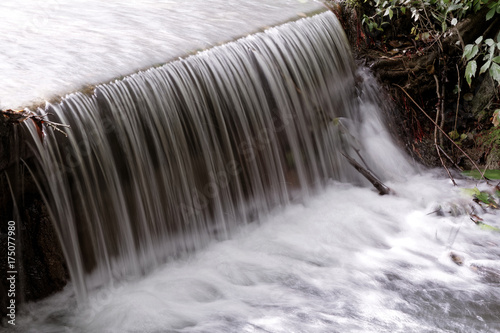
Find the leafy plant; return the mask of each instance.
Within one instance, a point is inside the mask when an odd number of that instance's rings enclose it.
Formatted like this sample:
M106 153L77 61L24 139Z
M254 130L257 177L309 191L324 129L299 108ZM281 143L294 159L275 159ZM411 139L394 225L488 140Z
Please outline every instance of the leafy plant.
M479 10L486 5L489 9L486 15L486 20L492 19L496 14L500 14L500 0L425 0L421 1L411 0L364 0L364 5L374 10L372 15L364 14L362 22L370 31L378 30L383 32L384 26L388 25L394 16L409 15L414 23L411 32L417 40L432 41L441 37L448 31L450 27L454 26L468 14ZM465 78L469 86L478 71L478 62L482 64L479 70L479 76L488 70L491 77L500 85L500 32L495 40L491 38L485 39L481 35L473 44L469 44L464 47L463 56L466 62ZM361 0L347 0L359 6Z
M465 140L469 137L468 136L466 133L459 134L458 131L454 130L448 133L448 134L453 141L458 144L460 144Z
M496 13L500 14L500 1L489 1L488 4L488 8L490 8L490 9L486 15L486 20L490 20L495 14Z
M484 134L480 140L478 140L478 143L484 148L482 149L487 149L500 147L500 127L494 127L484 132Z
M485 177L489 179L500 179L500 170L484 170L484 177ZM467 176L472 177L476 179L480 179L482 178L482 174L477 170L469 170L467 171L463 171L463 174ZM479 194L474 191L472 194Z
M481 56L484 63L479 70L479 76L489 70L490 76L500 85L500 34L499 32L496 38L496 43L493 39L489 38L483 41L483 36L478 37L475 41L475 43L466 45L464 49L463 56L467 63L465 74L466 81L470 87L472 78L476 75L477 69L477 59ZM497 8L500 12L500 5L494 8L496 13Z
M390 21L396 15L409 13L414 23L411 33L418 39L421 33L427 33L434 31L444 33L450 26L454 26L470 12L479 10L488 1L480 0L426 0L422 1L408 0L365 0L364 2L373 7L375 12L372 16L364 15L362 22L368 27L371 32L374 29L381 30L384 25L388 24L388 22L377 23L376 18L381 18L388 17Z
M481 191L476 187L472 189L462 189L464 193L465 193L472 196L477 203L483 203L487 205L492 208L498 209L499 208L498 204L493 196L489 193L484 191Z

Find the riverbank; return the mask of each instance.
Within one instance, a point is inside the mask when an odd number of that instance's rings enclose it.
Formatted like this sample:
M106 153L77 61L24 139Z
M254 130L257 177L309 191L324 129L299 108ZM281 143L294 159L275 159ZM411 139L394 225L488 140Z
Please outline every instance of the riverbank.
M464 47L478 40L497 39L500 15L496 15L487 20L490 9L484 6L476 12L472 11L444 33L437 30L426 29L427 33L416 29L419 25L408 9L404 14L400 9L391 16L376 16L374 6L371 2L346 1L339 3L330 2L330 8L339 18L345 30L358 62L369 67L385 87L394 105L394 116L398 121L399 136L404 140L407 151L423 164L432 167L436 166L459 170L468 170L476 168L500 169L500 131L498 125L498 109L500 105L500 92L498 83L486 72L473 78L469 85L465 76L467 62L463 56ZM368 17L375 17L378 23L378 29L368 27ZM478 58L479 67L483 64Z

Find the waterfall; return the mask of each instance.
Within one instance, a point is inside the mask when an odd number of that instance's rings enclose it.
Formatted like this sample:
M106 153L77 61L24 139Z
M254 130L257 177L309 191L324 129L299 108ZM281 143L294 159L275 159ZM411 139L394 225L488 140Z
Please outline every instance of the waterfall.
M358 73L342 30L333 13L323 13L316 16L285 24L203 52L96 87L92 95L73 93L39 111L49 114L51 120L70 125L67 135L48 129L42 142L34 126L31 130L39 163L38 172L45 176L40 181L50 214L60 238L78 298L84 300L89 288L129 275L139 275L172 257L204 247L210 240L227 239L238 225L255 221L273 209L318 192L329 179L359 183L363 181L340 154L346 152L353 156L365 143L352 139L373 127L385 128L379 109L373 108L370 115L360 114L361 105L370 103L363 89L366 80Z

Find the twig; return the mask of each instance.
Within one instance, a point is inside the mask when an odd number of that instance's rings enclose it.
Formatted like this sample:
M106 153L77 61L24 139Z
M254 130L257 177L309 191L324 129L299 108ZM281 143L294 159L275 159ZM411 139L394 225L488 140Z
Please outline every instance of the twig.
M440 109L441 119L440 128L444 128L445 122L444 106L445 98L445 86L443 83L441 86L441 96ZM440 146L441 145L443 145L443 138L442 133L439 133Z
M459 68L457 63L456 65L458 82L458 91L457 96L456 111L454 127L454 131L457 131L457 123L459 107L461 92L460 73Z
M362 156L358 147L356 143L358 142L356 137L353 136L347 127L346 124L344 124L340 118L337 118L337 122L336 123L341 132L345 135L351 138L351 140L346 140L348 145L354 150L361 161L370 172L374 173L370 168Z
M436 84L436 93L438 98L438 102L436 106L436 117L435 121L434 138L434 142L436 146L437 144L438 127L437 123L439 119L441 108L440 109L441 101L440 89L439 81L436 75L434 74L433 76L435 80Z
M448 154L444 151L442 147L438 146L439 149L445 156L457 169L462 171L463 169L456 164Z
M12 123L19 124L23 122L28 119L32 119L34 122L38 122L42 124L44 123L66 136L68 135L58 127L70 128L69 125L53 122L44 118L51 114L38 115L32 111L28 110L13 110L9 109L7 110L0 110L0 114L5 118L7 122Z
M484 174L477 165L467 153L461 148L448 136L444 130L440 128L437 124L425 111L409 94L404 88L397 84L393 84L402 90L410 99L425 116L435 125L454 146L458 148L460 152L461 152L470 160L474 167L478 170L482 177L480 178L482 179L484 178Z
M342 154L356 170L362 174L365 178L371 182L374 187L378 190L380 195L385 195L391 193L390 189L374 176L371 172L364 168L356 161L352 158L346 154L342 153Z
M462 52L465 47L465 44L462 37L460 33L460 31L457 27L456 25L455 28L455 29L459 40L462 48ZM458 65L457 66L458 68Z
M458 186L457 185L454 179L449 170L446 166L441 156L441 155L439 147L440 148L435 142L435 146L437 153L442 165L446 171L454 186Z

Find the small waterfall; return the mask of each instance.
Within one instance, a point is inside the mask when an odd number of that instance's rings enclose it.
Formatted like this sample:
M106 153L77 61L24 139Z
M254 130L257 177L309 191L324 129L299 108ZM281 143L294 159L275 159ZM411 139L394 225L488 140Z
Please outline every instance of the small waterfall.
M212 239L226 239L238 224L254 221L271 210L297 198L304 198L318 191L328 179L358 182L362 181L340 153L349 152L354 156L352 136L378 115L360 115L360 106L369 101L363 100L363 78L358 75L342 30L333 14L323 13L313 17L286 24L192 56L97 87L91 96L80 93L68 95L58 104L49 104L43 112L51 114L52 120L71 125L67 138L58 132L48 131L42 143L35 128L31 128L39 160L39 171L47 177L40 181L53 220L60 236L78 299L85 299L88 288L128 275L139 275L174 256L203 247ZM374 107L371 112L381 112Z

